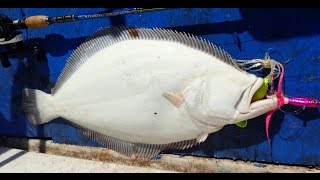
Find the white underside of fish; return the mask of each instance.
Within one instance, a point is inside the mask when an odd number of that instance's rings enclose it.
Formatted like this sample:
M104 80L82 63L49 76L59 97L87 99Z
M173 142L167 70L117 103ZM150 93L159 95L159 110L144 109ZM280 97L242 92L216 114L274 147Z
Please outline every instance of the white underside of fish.
M58 81L52 95L48 95L37 90L26 89L24 93L23 108L32 124L41 124L46 123L55 118L61 117L84 129L84 133L92 138L97 139L104 144L113 143L114 149L122 150L128 155L132 151L138 152L146 157L151 157L166 148L185 148L204 141L210 133L218 131L226 125L235 123L245 119L241 118L252 118L276 108L276 101L272 100L258 102L251 107L251 99L254 93L262 85L262 79L241 70L226 53L207 43L186 35L164 30L130 29L111 29L108 33L96 36L85 43L74 54L67 64ZM151 152L143 152L147 148ZM160 145L171 144L171 146L162 146ZM118 35L118 40L113 36Z
M163 97L163 92L179 92L190 86L193 80L197 78L205 78L208 73L208 67L213 66L223 66L223 62L216 60L212 56L174 42L163 42L148 40L131 40L118 43L99 52L91 57L90 63L83 64L78 70L53 97L58 115L71 121L98 132L117 138L129 141L156 144L162 144L197 138L202 134L201 130L193 122L183 106L181 108L177 108L171 104L168 100ZM226 65L225 67L232 69Z

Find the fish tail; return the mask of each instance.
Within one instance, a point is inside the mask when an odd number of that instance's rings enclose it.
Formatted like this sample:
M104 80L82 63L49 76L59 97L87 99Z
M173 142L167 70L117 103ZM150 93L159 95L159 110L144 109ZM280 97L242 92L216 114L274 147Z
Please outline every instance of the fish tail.
M50 122L52 120L59 117L56 112L55 109L53 100L52 95L46 93L39 90L27 88L23 90L22 107L23 110L26 115L31 123L34 125L38 125Z

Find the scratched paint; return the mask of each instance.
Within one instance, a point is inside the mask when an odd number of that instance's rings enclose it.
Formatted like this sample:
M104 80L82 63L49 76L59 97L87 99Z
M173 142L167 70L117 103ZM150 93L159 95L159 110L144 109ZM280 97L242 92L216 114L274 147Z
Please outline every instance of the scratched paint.
M62 24L55 24L47 28L35 30L22 30L26 46L25 53L10 56L11 67L7 68L0 67L0 135L39 138L51 138L56 142L92 146L99 146L99 144L84 137L82 133L60 119L43 126L31 126L21 111L21 91L23 87L33 87L49 91L56 81L67 59L78 45L99 28L111 25L124 24L141 27L147 27L170 28L195 34L217 44L237 59L263 58L266 51L274 52L270 56L285 64L284 92L291 96L308 96L320 99L320 73L319 69L320 49L318 43L320 39L319 9L268 9L214 8L188 9L182 8L150 13L130 15L119 17L95 19L88 21L71 22ZM298 114L278 111L273 117L270 128L272 146L271 150L266 140L264 129L264 116L249 121L247 128L239 128L233 125L227 126L220 131L209 136L205 142L193 148L182 151L165 151L165 153L173 153L183 155L237 159L266 162L307 165L320 165L320 139L320 116L319 109L307 109ZM92 9L86 8L21 8L13 9L1 8L0 13L7 15L15 19L22 18L22 13L26 16L41 14L55 16L75 13L84 14L104 11L111 9L101 8ZM47 60L42 61L36 61L31 50L33 44L37 44L46 51ZM295 112L300 110L286 105L282 111ZM133 37L139 34L133 31Z

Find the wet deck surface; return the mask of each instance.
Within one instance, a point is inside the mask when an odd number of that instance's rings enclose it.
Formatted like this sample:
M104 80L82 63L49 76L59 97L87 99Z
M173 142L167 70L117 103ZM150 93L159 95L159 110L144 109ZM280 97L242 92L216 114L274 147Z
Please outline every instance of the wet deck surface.
M23 151L18 149L10 148L0 147L0 173L162 173L175 172L150 168L131 166L113 163L102 162L98 161L81 159L69 157L53 155L41 153Z
M74 172L130 172L139 172L143 173L156 172L175 172L198 173L287 173L320 173L320 166L294 166L269 164L260 162L253 162L237 160L224 159L206 158L191 156L183 156L168 154L161 154L159 158L147 160L139 159L130 159L114 151L104 148L81 146L55 143L50 140L46 140L6 137L0 136L0 172Z

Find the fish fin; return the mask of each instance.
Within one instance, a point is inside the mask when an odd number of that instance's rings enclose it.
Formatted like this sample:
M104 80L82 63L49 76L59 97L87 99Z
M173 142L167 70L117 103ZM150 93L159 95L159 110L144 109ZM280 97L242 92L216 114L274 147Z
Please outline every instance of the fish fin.
M121 41L137 39L150 40L158 40L169 41L179 43L198 50L206 53L213 56L217 57L217 59L236 68L238 71L243 71L240 65L226 52L220 48L213 44L200 38L200 39L195 36L183 32L179 32L168 29L150 28L137 28L125 26L121 25L122 26L113 26L106 28L100 28L96 33L91 36L76 49L72 54L68 60L53 89L52 94L54 95L58 90L71 76L74 72L92 56L99 51L108 46L112 45Z
M197 138L197 142L200 143L204 142L207 138L208 136L208 134L202 134L201 136Z
M197 144L198 143L196 139L177 142L166 144L148 144L131 142L125 141L95 132L95 131L84 128L77 125L76 126L77 128L82 131L85 136L99 143L105 147L111 149L128 157L133 158L151 159L157 155L162 151L166 149L184 149L189 148Z
M27 88L23 90L22 97L22 108L29 120L33 125L38 125L46 123L56 118L58 118L58 116L56 113L52 99L50 94L47 94L39 90Z
M163 96L171 103L176 107L179 108L181 104L185 103L184 102L184 99L181 93L176 93L167 92L163 93Z

